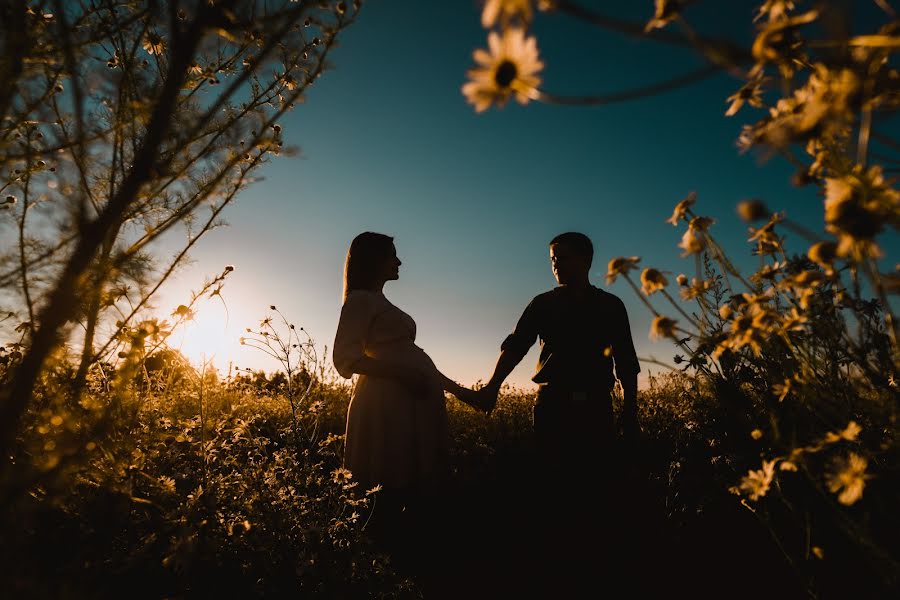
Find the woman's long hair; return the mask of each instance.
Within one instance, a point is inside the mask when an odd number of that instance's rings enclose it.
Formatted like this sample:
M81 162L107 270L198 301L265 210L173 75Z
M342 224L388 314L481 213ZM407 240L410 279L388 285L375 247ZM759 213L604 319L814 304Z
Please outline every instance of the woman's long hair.
M391 256L393 245L393 237L384 234L372 232L365 232L356 236L352 241L345 260L344 277L343 300L345 301L351 291L359 289L373 289L384 263Z

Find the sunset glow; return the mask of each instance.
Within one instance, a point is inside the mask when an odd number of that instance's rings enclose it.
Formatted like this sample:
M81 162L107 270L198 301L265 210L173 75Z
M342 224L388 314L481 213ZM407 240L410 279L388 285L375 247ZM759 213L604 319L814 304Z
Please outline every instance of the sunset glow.
M198 366L209 360L219 370L227 369L228 363L236 360L240 346L239 342L240 332L239 326L228 314L222 303L210 303L202 310L196 312L194 317L176 329L171 338L171 346L182 353L193 365Z

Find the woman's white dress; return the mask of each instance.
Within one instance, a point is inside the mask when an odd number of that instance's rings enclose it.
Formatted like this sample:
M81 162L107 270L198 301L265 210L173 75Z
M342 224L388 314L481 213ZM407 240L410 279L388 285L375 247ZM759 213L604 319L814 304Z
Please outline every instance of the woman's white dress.
M354 385L347 415L344 466L352 472L355 480L367 489L377 484L383 485L386 489L427 490L440 483L449 469L448 453L449 437L444 393L438 370L427 354L415 344L416 324L410 316L388 301L382 293L365 290L350 291L343 305L333 348L334 366L343 378L353 377L352 365L363 355L420 369L429 382L426 393L416 396L398 382L388 378L360 375Z

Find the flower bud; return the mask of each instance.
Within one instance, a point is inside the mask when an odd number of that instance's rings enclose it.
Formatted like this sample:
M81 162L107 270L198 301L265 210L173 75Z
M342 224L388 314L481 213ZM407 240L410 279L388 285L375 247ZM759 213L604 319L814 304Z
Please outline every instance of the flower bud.
M755 199L740 202L737 206L737 211L740 217L745 221L749 222L767 219L770 215L769 211L766 206L762 201Z

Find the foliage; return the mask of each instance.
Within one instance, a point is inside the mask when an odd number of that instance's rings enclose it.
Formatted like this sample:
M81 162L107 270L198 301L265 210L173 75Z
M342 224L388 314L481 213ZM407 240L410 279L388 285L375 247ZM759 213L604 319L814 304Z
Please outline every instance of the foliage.
M12 533L3 547L4 582L18 597L110 597L133 593L137 581L146 596L163 597L202 593L244 594L255 597L298 593L310 597L357 597L364 594L408 596L415 591L411 583L394 574L388 558L376 552L363 533L377 499L348 479L341 465L344 394L322 394L318 402L329 408L300 415L305 422L322 422L327 431L319 440L298 446L292 433L291 414L282 397L249 392L225 382L206 384L190 379L187 384L141 396L116 393L87 393L79 407L68 407L49 394L40 403L44 408L28 412L15 462L31 466L26 477L18 480L28 494L4 489L4 531Z
M274 359L280 364L281 368L276 375L281 381L282 391L288 400L291 408L294 435L299 438L301 433L298 427L297 412L308 397L315 383L314 372L318 370L318 357L313 340L307 331L302 327L298 328L287 320L274 304L268 308L280 318L281 323L273 323L274 316L269 315L261 319L258 330L246 328L247 336L240 338L240 344L253 348ZM317 428L309 432L309 440L314 440L317 432ZM315 412L319 406L313 404L310 408Z
M0 151L4 173L0 189L5 196L0 222L4 235L2 284L4 301L19 320L21 361L0 397L0 448L10 447L18 423L51 355L67 340L81 353L72 388L77 394L92 365L113 355L123 327L156 335L154 325L134 326L133 322L203 234L220 224L222 212L255 177L256 169L284 150L279 118L302 100L303 94L328 66L326 58L341 31L355 19L358 3L225 0L218 2L105 0L101 2L17 1L2 3L2 41L5 51L0 67ZM157 265L155 242L180 232L186 237L182 248L165 264Z

